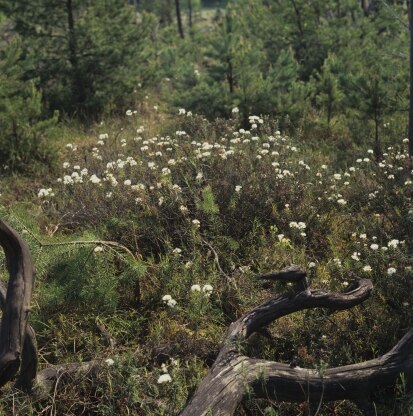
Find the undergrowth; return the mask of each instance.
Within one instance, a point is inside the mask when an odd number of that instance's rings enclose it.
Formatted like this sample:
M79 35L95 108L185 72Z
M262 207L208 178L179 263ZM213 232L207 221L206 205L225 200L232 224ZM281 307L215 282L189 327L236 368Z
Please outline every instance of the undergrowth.
M1 217L18 230L31 247L37 271L31 323L37 333L41 367L56 363L84 361L96 358L108 359L108 366L81 382L61 386L48 398L36 403L16 391L6 391L0 403L3 414L30 414L173 415L183 408L216 356L228 325L248 310L286 288L278 282L266 289L253 276L295 263L307 269L312 287L342 292L356 276L372 278L375 288L372 298L354 309L333 314L320 310L303 311L283 318L269 328L268 336L256 335L244 348L252 356L286 362L297 360L301 366L317 368L342 365L376 357L388 351L408 329L411 321L412 285L413 177L404 139L392 144L379 159L369 149L357 150L339 170L327 148L316 149L314 141L280 130L276 120L252 115L249 130L242 129L236 111L230 121L212 121L180 111L180 115L148 126L134 113L116 124L101 124L85 139L66 142L60 150L61 169L26 190L22 199L9 205L2 199ZM317 411L301 405L270 402L247 397L239 411L240 415L302 415ZM378 415L412 414L411 401L401 380L395 391L375 396ZM318 415L352 415L358 412L350 402L321 405Z

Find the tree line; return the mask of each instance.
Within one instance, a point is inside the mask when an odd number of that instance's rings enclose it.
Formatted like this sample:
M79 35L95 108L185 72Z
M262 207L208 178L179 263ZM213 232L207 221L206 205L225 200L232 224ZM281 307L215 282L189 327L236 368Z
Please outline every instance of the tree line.
M122 113L151 92L170 109L183 107L210 117L230 117L232 108L238 106L242 123L247 127L249 114L268 114L276 118L284 128L300 128L326 138L344 137L357 145L364 139L373 145L377 158L383 151L382 139L390 134L405 135L409 105L408 3L404 1L302 0L246 0L230 1L213 15L206 15L199 1L168 0L140 1L111 0L102 1L54 0L12 1L0 0L2 39L0 57L2 72L0 117L7 123L0 144L8 137L24 137L33 142L34 132L42 137L44 121L65 117L75 118L87 123L97 120L104 115ZM22 108L32 108L30 115ZM38 121L43 128L36 129Z

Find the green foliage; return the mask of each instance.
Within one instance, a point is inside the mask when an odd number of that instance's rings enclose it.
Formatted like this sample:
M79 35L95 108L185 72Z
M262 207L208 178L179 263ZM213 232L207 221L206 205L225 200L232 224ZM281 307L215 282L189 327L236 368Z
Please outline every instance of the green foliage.
M201 200L199 204L199 209L204 212L208 214L215 214L219 213L219 206L216 204L214 196L212 189L210 185L209 185L202 189L202 196Z
M289 363L295 355L302 366L324 373L325 368L366 360L387 352L411 325L413 220L411 164L406 155L405 137L408 77L406 16L405 2L379 2L367 17L358 3L351 0L277 1L251 0L229 1L225 11L200 10L194 0L193 29L188 31L187 1L181 1L186 38L179 39L173 0L128 2L117 1L0 1L2 38L15 40L2 49L0 60L0 162L13 170L26 169L35 161L50 163L51 143L46 141L56 120L44 116L57 108L90 124L96 118L100 122L88 129L60 129L59 170L26 178L1 179L0 216L13 225L30 245L37 269L32 321L39 342L42 364L113 358L114 364L79 382L70 382L39 403L7 391L0 402L0 413L33 414L51 411L58 414L96 414L178 414L213 362L229 324L270 297L287 290L280 282L267 291L253 276L296 263L307 269L312 287L327 291L345 291L352 276L369 277L376 290L362 307L330 315L319 309L289 315L267 329L274 343L258 334L239 349L252 356ZM377 415L412 414L412 401L402 374L394 391L377 398ZM306 406L256 400L251 393L243 405L251 415L281 415L311 412ZM318 414L347 416L358 414L352 402L322 403ZM158 377L167 370L172 382L158 385ZM105 118L105 114L126 113L127 117ZM0 258L3 279L6 259Z
M269 2L261 0L229 1L224 12L219 12L212 18L193 1L194 20L191 35L182 40L178 36L175 18L174 2L168 0L144 1L128 5L121 0L76 2L47 2L38 0L29 3L21 1L0 3L0 8L23 39L24 78L33 80L42 93L48 111L59 109L65 114L75 115L86 120L95 119L103 113L118 113L142 104L151 93L174 108L184 108L211 118L230 117L232 108L239 106L243 128L248 126L248 116L252 114L269 114L277 117L281 126L309 129L322 138L333 139L344 137L342 147L347 148L347 138L357 144L361 131L376 142L375 147L378 155L385 133L381 126L392 117L400 127L405 122L407 61L407 30L402 26L407 17L403 6L396 3L378 7L370 16L365 16L361 7L350 1L318 1ZM187 2L181 2L184 26L188 25Z
M80 117L96 117L105 110L118 111L132 102L133 92L139 84L143 84L153 79L154 74L147 42L155 23L151 16L144 14L141 23L137 23L133 8L128 6L122 0L75 2L67 2L38 0L32 2L18 1L12 2L4 1L0 3L0 8L12 21L16 32L21 36L25 59L26 77L37 78L49 110L57 109L64 113L75 114Z
M32 171L36 169L36 162L42 162L50 165L53 161L54 153L51 144L46 142L48 134L57 121L56 116L47 120L43 120L42 113L41 93L36 89L34 82L23 80L24 73L21 60L21 45L17 38L0 53L0 123L1 127L0 134L0 171Z
M225 16L219 18L217 29L211 36L210 43L206 49L207 67L200 71L183 63L185 70L176 80L177 93L173 96L175 104L212 117L219 115L229 116L233 107L238 105L244 127L248 125L248 114L275 114L282 119L287 116L296 120L302 114L306 104L306 88L299 80L299 66L291 49L279 50L277 55L266 48L265 39L260 37L261 32L251 31L251 25L258 24L259 16L265 17L266 7L259 0L245 4L232 4L227 8ZM251 22L252 15L256 18L257 22ZM199 76L194 76L194 70L198 71Z
M44 286L45 295L44 298L44 307L51 310L58 310L62 311L67 307L71 308L75 307L91 311L92 308L101 313L114 310L118 302L119 295L117 291L118 282L115 271L114 265L109 256L102 256L94 254L93 247L83 247L64 253L64 261L58 259L54 264L49 266L49 270L46 282ZM64 304L60 303L64 300Z
M316 104L324 110L327 118L327 124L330 125L332 119L336 113L342 109L344 99L345 95L340 84L338 76L339 72L339 65L335 56L336 55L330 55L324 62L321 72L316 74L313 80L314 86L313 97L315 98Z

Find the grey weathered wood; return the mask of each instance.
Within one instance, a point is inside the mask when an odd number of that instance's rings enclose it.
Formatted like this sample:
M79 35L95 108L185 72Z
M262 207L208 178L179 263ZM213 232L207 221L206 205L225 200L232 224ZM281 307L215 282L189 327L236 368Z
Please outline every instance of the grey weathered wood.
M8 288L0 281L0 307L3 313L0 331L0 387L12 379L20 369L15 385L18 388L38 397L42 397L52 392L55 388L57 383L63 384L69 381L83 377L104 366L103 362L95 361L50 366L37 373L38 356L35 333L28 324L28 320L34 275L34 269L29 248L15 230L0 220L0 244L4 249L9 277Z
M14 386L24 391L30 392L32 388L37 375L38 353L35 333L31 326L27 324L25 339L24 341L21 359L21 363L19 375ZM0 281L0 307L2 311L5 309L7 290L3 282Z
M0 331L0 387L13 378L20 368L23 347L26 333L30 307L34 275L34 270L31 255L28 246L13 229L0 220L0 244L5 252L7 268L9 273L9 277L6 300L3 310L2 324Z
M316 402L349 399L358 403L365 414L371 413L371 406L366 405L366 398L379 387L394 385L402 371L409 381L413 381L413 328L404 336L390 352L378 358L355 364L322 370L310 369L296 367L292 368L287 364L251 358L240 353L239 345L256 331L283 316L305 309L320 307L336 310L348 309L364 301L370 296L373 287L371 281L367 279L355 280L346 293L331 293L305 288L301 291L277 297L252 310L230 325L227 335L217 359L191 399L179 415L184 416L201 416L205 415L224 416L232 416L246 392L252 390L255 397L265 398L277 401L302 402ZM280 280L286 280L286 274L273 273L271 279L281 276ZM292 280L296 280L296 275L292 275Z
M25 392L30 393L36 382L37 377L38 355L38 351L36 337L35 332L31 326L27 325L26 331L21 358L20 371L15 383L15 387Z
M294 265L290 265L280 271L268 273L267 274L257 275L256 278L261 279L269 280L273 280L289 282L295 282L300 281L308 274L298 266Z

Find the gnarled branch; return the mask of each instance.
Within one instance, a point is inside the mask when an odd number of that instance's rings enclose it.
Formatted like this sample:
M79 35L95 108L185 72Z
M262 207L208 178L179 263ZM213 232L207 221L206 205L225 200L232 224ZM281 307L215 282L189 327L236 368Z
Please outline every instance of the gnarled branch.
M3 312L0 333L0 387L4 385L14 377L20 369L15 385L18 388L27 392L33 392L39 396L50 393L55 387L56 383L60 380L64 382L88 373L102 367L102 363L98 361L93 361L52 366L45 368L37 374L37 366L38 362L36 338L34 331L28 322L34 275L34 268L29 248L17 233L0 219L0 245L4 248L9 276L8 288L0 281L0 307Z
M378 358L355 364L329 369L322 371L297 367L293 368L286 364L270 361L250 358L240 353L238 346L256 331L281 317L301 310L319 307L327 308L333 311L347 309L359 304L368 298L373 290L372 282L367 279L358 279L343 293L327 293L323 291L308 288L305 272L294 266L280 272L259 276L261 278L301 283L294 292L274 298L252 310L230 325L227 335L217 359L180 416L199 416L211 414L218 416L232 416L248 389L252 389L256 397L266 398L279 401L300 402L306 401L315 402L348 399L361 403L377 388L395 384L402 371L411 381L413 374L413 328L408 332L390 352Z
M280 272L259 276L267 280L291 281L295 283L294 290L270 300L254 309L231 324L221 350L214 364L181 414L183 416L200 416L209 414L224 416L232 416L248 389L252 389L256 396L275 400L296 402L305 401L316 402L349 399L354 401L370 415L372 410L366 403L365 398L377 388L395 384L400 374L404 373L408 382L413 381L413 328L403 337L391 351L375 359L351 365L327 369L323 371L294 367L281 363L251 358L239 352L239 345L255 332L281 317L302 310L319 307L327 308L333 311L347 309L359 304L369 297L373 287L369 279L358 279L343 293L331 293L309 288L305 272L295 265ZM0 306L4 312L0 332L0 387L13 378L20 368L20 374L15 385L30 392L35 378L38 386L46 394L54 388L59 380L66 381L94 371L102 367L102 362L94 361L53 366L40 371L36 378L37 351L34 333L28 323L34 273L31 257L28 247L15 231L0 220L0 244L4 250L10 278L6 294L5 285L0 284Z

